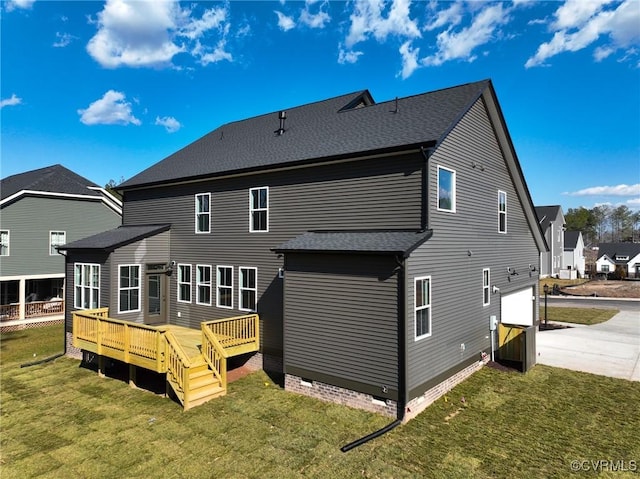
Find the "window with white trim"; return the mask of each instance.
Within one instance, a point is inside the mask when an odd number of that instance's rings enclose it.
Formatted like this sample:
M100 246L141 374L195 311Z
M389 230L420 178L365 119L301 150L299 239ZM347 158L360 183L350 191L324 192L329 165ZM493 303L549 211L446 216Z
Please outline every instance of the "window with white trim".
M140 311L140 298L141 294L140 271L140 265L120 265L119 268L118 294L119 300L119 313Z
M211 209L210 207L211 197L210 193L195 194L195 233L210 233L210 219Z
M499 190L498 193L498 217L499 219L498 224L499 230L498 228L499 233L507 233L507 193Z
M62 231L50 231L49 252L50 255L58 255L58 250L57 252L56 247L64 245L66 242L66 232Z
M178 277L177 281L178 285L177 300L179 302L183 302L190 303L192 300L192 266L188 264L178 264Z
M196 265L196 304L207 305L211 305L212 284L211 281L212 267L207 265Z
M268 187L261 187L257 188L251 188L249 191L249 202L250 224L250 232L268 232L269 228L269 220L268 216L269 200L268 201L269 191Z
M603 264L601 268L601 271L606 273L610 272L610 268L609 264Z
M490 269L486 267L483 271L483 306L486 306L490 304Z
M444 211L455 212L456 208L456 174L454 170L451 170L441 166L437 166L437 210Z
M223 308L233 308L233 267L229 266L217 266L217 297L216 306Z
M256 311L257 299L257 268L253 267L239 267L239 309L245 311Z
M77 309L95 309L99 307L100 279L100 264L74 263L74 307Z
M0 256L10 256L10 230L0 230Z
M431 336L431 279L430 275L425 277L418 277L414 279L414 310L415 332L415 338L416 340Z

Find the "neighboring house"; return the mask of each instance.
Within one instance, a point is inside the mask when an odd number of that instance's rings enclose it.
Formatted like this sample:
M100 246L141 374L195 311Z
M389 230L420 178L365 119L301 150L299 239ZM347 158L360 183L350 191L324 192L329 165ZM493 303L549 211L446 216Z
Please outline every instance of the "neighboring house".
M596 263L596 272L613 275L617 273L618 277L627 277L640 278L640 243L633 243L626 242L622 243L599 243L598 256Z
M572 270L576 270L580 278L585 276L585 254L584 252L585 248L583 237L581 231L565 231L564 236L564 254L563 261L564 267Z
M64 294L65 261L55 248L68 242L74 241L95 233L114 228L121 224L121 202L99 186L60 165L59 164L11 176L0 180L0 316L3 321L64 314Z
M565 221L561 206L554 205L552 206L537 206L535 209L541 229L544 235L549 250L541 252L540 261L540 277L559 277L560 270L565 268L563 262Z
M67 342L71 344L73 306L108 307L113 318L151 324L162 322L199 329L201 322L258 311L261 325L259 358L264 368L285 372L285 389L399 416L416 412L482 365L492 351L491 321L527 326L536 325L539 259L546 246L492 83L487 80L376 104L367 90L223 125L120 185L124 196L123 227L67 245L67 279L73 283L75 271L85 275L68 291Z

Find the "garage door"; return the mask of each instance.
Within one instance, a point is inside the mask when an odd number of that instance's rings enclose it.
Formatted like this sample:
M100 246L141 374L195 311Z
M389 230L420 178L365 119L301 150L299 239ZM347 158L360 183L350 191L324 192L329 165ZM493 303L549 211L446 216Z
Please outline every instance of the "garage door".
M503 295L501 301L501 323L526 326L533 326L534 316L534 311L533 288L531 287L512 293Z

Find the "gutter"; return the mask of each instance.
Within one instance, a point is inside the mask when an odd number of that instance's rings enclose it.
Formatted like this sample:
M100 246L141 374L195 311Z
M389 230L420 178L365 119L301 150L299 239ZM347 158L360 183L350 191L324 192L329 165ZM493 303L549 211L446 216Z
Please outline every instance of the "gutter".
M423 200L422 204L421 231L429 230L429 190L429 160L436 148L432 147L426 148L423 145L420 150L425 161L422 178L422 194Z
M407 401L407 366L408 368L406 341L406 296L407 272L404 258L396 256L396 261L398 265L398 327L397 331L398 359L398 388L397 419L382 428L341 447L340 450L345 453L378 437L392 430L403 423L405 418Z

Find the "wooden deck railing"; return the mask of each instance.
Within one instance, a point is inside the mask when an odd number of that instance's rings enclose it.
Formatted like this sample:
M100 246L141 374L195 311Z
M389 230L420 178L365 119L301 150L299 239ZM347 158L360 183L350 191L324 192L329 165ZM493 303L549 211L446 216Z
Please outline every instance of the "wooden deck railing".
M256 351L259 344L259 318L257 314L249 314L251 315L240 316L210 321L201 323L202 331L207 330L213 333L224 350L231 355L237 355L246 352Z
M0 305L0 321L8 321L15 320L19 319L20 304L10 304L8 305Z
M227 378L227 359L229 356L212 331L204 327L204 324L202 327L202 354L205 360L209 365L217 378L221 381L222 384L226 384Z
M184 405L190 401L188 395L190 390L189 383L189 370L191 363L187 355L184 351L174 334L170 331L165 332L167 356L167 379L172 385L174 390Z
M159 372L166 372L165 345L164 332L151 326L108 318L108 307L98 310L73 312L73 339L74 346L86 350Z

